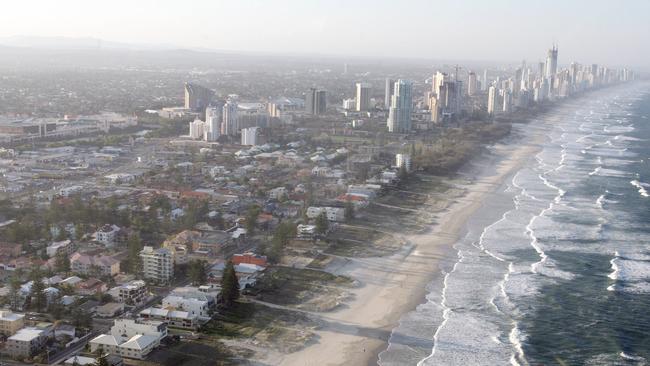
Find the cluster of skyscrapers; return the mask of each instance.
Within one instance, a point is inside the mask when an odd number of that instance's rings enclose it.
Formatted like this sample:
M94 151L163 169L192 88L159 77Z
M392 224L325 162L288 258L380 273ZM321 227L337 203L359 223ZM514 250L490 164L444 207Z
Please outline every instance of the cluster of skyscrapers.
M526 108L532 103L541 103L547 100L556 100L596 87L617 82L624 82L634 79L634 73L627 69L616 70L594 64L590 65L581 65L574 62L567 68L558 71L558 47L554 45L547 53L546 61L538 63L536 71L524 62L514 71L514 76L506 79L497 78L488 88L487 112L491 115L501 112L507 113L512 111L514 107ZM487 83L487 74L485 78Z

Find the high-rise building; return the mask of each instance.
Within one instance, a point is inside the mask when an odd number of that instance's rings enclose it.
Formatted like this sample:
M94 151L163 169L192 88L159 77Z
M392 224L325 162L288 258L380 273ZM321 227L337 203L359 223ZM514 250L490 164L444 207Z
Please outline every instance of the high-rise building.
M142 269L144 278L160 284L165 284L170 283L173 277L174 273L172 253L169 249L165 248L154 249L152 246L145 246L139 254L142 261Z
M310 90L306 93L305 104L306 112L313 115L320 115L326 113L327 103L327 94L325 90L318 89L314 88L310 88Z
M387 122L389 132L406 133L411 132L411 120L412 98L412 83L409 81L400 79L394 83L394 94L391 99L391 105Z
M478 84L477 75L472 71L470 71L468 75L468 95L472 96L476 94L478 89Z
M548 78L552 78L557 72L558 53L558 49L556 45L555 46L554 44L552 49L548 50L546 62L546 72L545 77Z
M194 111L203 111L210 103L214 95L213 91L197 84L186 82L184 86L185 96L185 108L190 109Z
M241 130L241 145L247 145L254 146L258 144L258 134L259 128L257 127L249 127L251 128L246 128Z
M494 114L496 110L497 102L497 94L498 92L495 86L491 86L489 89L488 94L488 100L487 111L489 115L494 115Z
M223 135L232 136L236 135L239 129L238 118L238 107L237 103L233 100L228 100L222 108L222 113L221 134Z
M395 81L389 78L386 78L385 83L385 96L384 105L385 109L389 109L391 105L391 98L394 93L394 85Z
M436 123L436 124L441 122L442 120L440 107L437 99L434 95L429 98L429 105L431 116L431 122Z
M216 141L220 137L221 133L221 123L222 113L219 108L213 107L207 107L206 110L206 126L205 137L206 141Z
M370 109L371 84L367 83L356 83L356 111L366 111Z
M507 113L511 112L512 108L512 97L513 95L511 90L509 89L504 89L503 92L503 112Z

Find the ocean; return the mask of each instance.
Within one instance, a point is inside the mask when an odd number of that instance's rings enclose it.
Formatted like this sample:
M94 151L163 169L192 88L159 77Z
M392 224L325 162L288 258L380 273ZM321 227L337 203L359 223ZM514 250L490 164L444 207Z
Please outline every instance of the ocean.
M469 221L463 236L454 246L454 259L442 264L443 275L428 286L427 300L414 311L403 316L398 327L392 332L388 349L380 354L380 365L642 365L650 361L650 83L639 82L600 90L556 105L550 112L523 124L515 124L512 137L504 145L521 143L541 134L545 137L537 153L490 196Z

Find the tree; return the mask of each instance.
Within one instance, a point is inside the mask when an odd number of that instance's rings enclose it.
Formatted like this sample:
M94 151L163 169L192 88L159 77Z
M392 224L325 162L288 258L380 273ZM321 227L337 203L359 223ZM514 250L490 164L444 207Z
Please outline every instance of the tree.
M277 228L275 232L272 240L271 247L267 256L270 262L274 264L280 262L281 257L284 249L289 242L290 238L296 235L296 227L293 223L287 222L282 222Z
M66 273L70 271L70 260L68 256L63 250L59 250L56 254L55 261L55 270L58 272L66 272Z
M344 216L346 221L349 221L354 219L355 213L354 206L352 202L348 199L347 199L345 203L345 205Z
M240 290L238 279L232 261L228 261L224 270L222 280L222 290L221 294L224 307L228 309L233 307L236 300L239 298Z
M245 222L247 233L250 237L251 236L253 235L256 228L257 223L257 219L259 215L261 209L257 206L251 206L248 210L246 217L246 222Z
M10 289L9 296L10 306L12 310L16 310L19 308L20 304L21 297L19 291L21 286L21 282L19 278L14 275L10 281Z
M142 243L138 234L134 233L135 234L130 235L127 241L127 249L128 253L127 257L128 261L128 266L126 269L126 271L132 274L139 275L141 271L142 265L142 261L140 255L140 253L143 247Z
M325 211L323 210L319 216L315 219L316 232L322 235L326 234L329 228L329 222Z
M102 354L98 356L94 365L97 366L109 366L109 364L107 358L108 355L106 354Z
M207 280L207 268L205 260L192 260L189 264L188 271L188 275L190 279L194 285L199 285L205 283Z
M31 298L31 305L35 308L37 312L41 312L45 308L47 304L47 299L45 291L45 285L42 280L43 279L37 278L39 279L33 279L30 296Z

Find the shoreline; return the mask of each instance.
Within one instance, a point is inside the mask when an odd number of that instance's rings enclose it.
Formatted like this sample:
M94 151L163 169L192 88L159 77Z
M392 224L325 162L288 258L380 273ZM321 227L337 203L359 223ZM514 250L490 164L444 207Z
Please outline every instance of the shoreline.
M318 337L317 341L301 350L284 356L279 365L377 365L379 354L386 349L392 332L399 324L401 318L426 301L427 287L433 280L441 279L443 275L441 265L448 261L456 261L453 245L460 239L469 219L483 204L485 199L502 185L507 178L538 151L543 136L537 136L532 141L512 141L513 145L509 145L496 152L496 158L493 164L481 170L475 180L463 187L467 190L460 198L454 199L446 209L435 214L437 219L424 233L401 236L408 243L395 254L386 257L350 258L335 272L361 282L364 286L351 290L354 300L346 302L343 308L330 313L323 313L320 317L326 324L315 332Z

